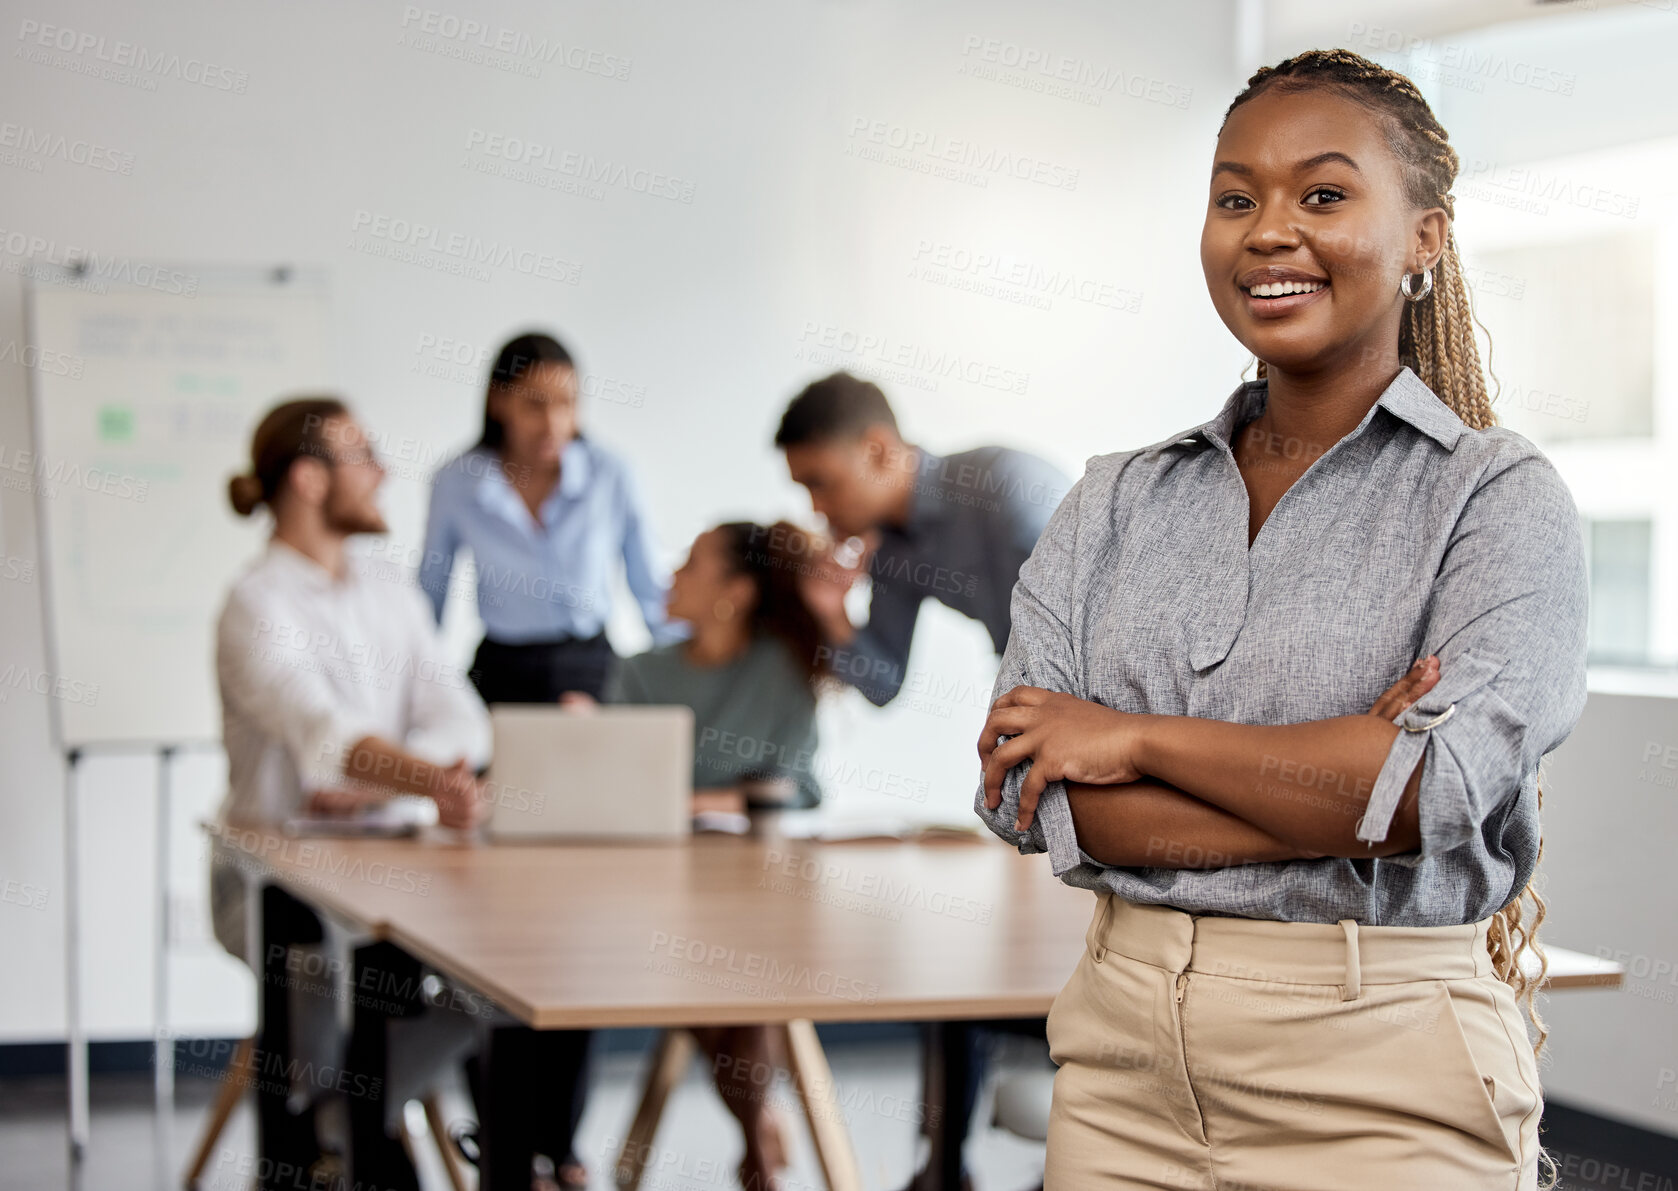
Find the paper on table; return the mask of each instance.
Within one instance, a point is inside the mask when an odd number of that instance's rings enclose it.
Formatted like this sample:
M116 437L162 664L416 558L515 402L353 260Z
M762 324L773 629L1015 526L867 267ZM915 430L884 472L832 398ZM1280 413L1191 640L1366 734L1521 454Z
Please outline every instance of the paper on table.
M708 810L695 813L692 818L692 827L695 832L718 832L732 834L746 834L750 831L751 821L747 814L729 811Z
M403 795L368 804L355 814L342 816L300 816L286 820L282 828L288 836L396 837L415 834L422 828L437 823L436 805L428 798Z
M788 839L808 839L826 842L849 842L880 839L916 842L981 839L980 824L975 820L916 819L903 816L836 816L817 811L783 813L779 826L782 834Z

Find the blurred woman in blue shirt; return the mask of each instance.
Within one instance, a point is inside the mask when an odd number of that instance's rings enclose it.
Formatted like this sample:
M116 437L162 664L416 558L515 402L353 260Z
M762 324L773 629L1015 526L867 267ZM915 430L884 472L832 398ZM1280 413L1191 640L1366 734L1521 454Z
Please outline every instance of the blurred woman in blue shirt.
M477 600L486 633L474 659L472 678L485 702L552 702L568 690L599 696L613 655L604 633L617 564L622 560L629 587L657 644L682 639L663 611L668 575L655 559L637 492L624 463L578 430L579 375L569 352L551 336L529 332L510 340L499 352L488 383L483 431L478 443L443 466L435 477L419 579L440 624L457 554L464 547L471 551L477 567Z

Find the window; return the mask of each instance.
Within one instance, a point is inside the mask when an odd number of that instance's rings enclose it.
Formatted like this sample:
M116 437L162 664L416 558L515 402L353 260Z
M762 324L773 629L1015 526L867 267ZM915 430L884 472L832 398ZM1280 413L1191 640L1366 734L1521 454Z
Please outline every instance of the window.
M1594 665L1650 665L1650 638L1652 523L1648 520L1584 520L1588 564L1590 611L1589 617L1588 662Z
M1494 409L1502 422L1537 443L1614 438L1649 438L1653 433L1653 384L1655 345L1655 238L1653 232L1635 232L1481 252L1465 269L1470 287L1498 300L1489 311L1476 291L1476 311L1490 330L1490 369L1498 381Z

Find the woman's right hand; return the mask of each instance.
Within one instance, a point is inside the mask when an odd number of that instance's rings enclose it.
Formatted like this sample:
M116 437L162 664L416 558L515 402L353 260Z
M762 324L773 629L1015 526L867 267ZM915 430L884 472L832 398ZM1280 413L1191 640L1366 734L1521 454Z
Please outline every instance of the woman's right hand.
M1436 685L1440 675L1438 656L1431 654L1413 665L1411 669L1377 698L1369 713L1389 722L1393 721Z

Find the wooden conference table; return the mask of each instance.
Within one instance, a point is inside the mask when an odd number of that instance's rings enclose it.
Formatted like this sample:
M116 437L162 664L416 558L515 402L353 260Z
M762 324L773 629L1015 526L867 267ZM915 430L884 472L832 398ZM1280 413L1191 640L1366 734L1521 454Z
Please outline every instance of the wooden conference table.
M417 840L296 838L260 831L221 828L216 846L302 901L408 953L454 982L489 998L521 1023L538 1029L766 1024L787 1029L787 1052L828 1185L838 1191L861 1187L856 1165L812 1022L915 1021L1044 1016L1078 960L1092 910L1091 893L1061 884L1043 857L1023 857L987 837L947 842L829 842L787 839L767 831L743 837L702 834L683 844L488 845L429 835ZM688 1053L666 1042L654 1067L620 1166L620 1185L635 1185L668 1086L679 1078ZM1624 968L1583 954L1550 947L1550 989L1617 986Z

